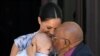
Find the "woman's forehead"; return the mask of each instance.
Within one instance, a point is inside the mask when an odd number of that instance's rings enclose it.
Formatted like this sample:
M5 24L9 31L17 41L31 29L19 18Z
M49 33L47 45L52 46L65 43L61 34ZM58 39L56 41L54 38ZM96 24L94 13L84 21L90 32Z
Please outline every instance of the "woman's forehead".
M60 19L52 19L45 21L47 26L51 26L52 27L60 25L61 23Z
M55 22L53 21L57 22L61 22L61 19L59 18L47 18L46 22Z

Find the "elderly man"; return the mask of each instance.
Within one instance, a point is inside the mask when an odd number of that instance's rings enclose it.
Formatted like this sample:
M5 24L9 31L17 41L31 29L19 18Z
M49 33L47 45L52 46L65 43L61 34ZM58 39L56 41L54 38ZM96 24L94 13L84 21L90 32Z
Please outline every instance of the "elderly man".
M56 51L58 55L59 56L92 56L92 54L89 48L86 44L83 43L83 32L81 28L77 23L73 22L64 22L61 26L57 28L55 32L54 45Z

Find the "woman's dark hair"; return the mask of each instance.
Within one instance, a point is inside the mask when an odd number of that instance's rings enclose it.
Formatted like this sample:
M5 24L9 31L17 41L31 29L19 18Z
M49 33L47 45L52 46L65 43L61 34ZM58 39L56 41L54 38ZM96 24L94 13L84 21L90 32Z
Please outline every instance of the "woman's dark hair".
M41 7L40 11L39 16L41 19L41 21L45 21L52 18L58 18L62 19L62 12L60 8L60 7L55 4L51 2L49 3L48 3Z

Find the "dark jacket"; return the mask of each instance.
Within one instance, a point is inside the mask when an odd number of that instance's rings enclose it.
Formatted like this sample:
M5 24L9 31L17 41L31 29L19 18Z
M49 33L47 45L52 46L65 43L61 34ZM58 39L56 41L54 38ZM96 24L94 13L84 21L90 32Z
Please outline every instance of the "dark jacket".
M73 52L71 56L92 56L92 53L90 49L86 44L82 43L80 43Z

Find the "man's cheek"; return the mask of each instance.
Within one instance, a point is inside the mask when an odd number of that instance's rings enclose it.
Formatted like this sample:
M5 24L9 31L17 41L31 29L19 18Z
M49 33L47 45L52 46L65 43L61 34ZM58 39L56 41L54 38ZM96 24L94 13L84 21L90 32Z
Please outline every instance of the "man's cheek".
M63 48L63 42L60 40L56 40L54 43L54 47L59 50L59 49Z
M55 48L58 48L59 41L57 40L55 40L54 43L53 43Z

